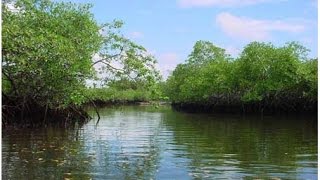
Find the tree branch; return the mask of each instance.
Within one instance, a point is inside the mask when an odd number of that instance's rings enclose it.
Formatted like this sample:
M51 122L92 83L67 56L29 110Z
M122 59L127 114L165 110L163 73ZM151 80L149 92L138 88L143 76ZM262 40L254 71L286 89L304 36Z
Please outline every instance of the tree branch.
M114 58L121 55L124 49L122 46L120 49L120 52L117 54L112 55L108 57L98 60L91 65L92 66L93 66L98 63L102 63L107 60L110 59Z

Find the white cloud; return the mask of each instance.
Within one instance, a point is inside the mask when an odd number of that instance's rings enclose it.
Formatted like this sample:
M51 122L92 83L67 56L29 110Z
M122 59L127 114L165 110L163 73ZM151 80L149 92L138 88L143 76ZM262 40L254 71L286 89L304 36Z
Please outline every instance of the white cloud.
M230 36L235 38L246 39L251 41L254 40L266 40L271 38L272 32L279 31L283 32L296 33L304 31L306 27L305 27L304 23L300 22L291 22L279 20L274 21L268 20L258 20L245 17L238 17L233 15L229 13L224 12L216 15L216 22L225 33Z
M260 3L274 1L272 0L178 0L178 3L179 7L185 8L196 7L211 7L215 6L224 7L235 7L252 5Z
M21 11L21 8L20 7L16 7L16 5L12 2L8 2L10 3L5 3L5 5L8 9L10 11L14 13L17 13Z
M157 67L160 71L164 79L166 79L169 75L175 68L180 62L179 63L180 58L178 54L171 52L167 53L164 53L157 56L158 63Z
M144 34L143 33L138 31L134 31L134 32L129 33L129 37L135 39L139 39L144 37Z
M156 50L152 49L146 49L146 54L148 55L155 56L156 52L157 54Z
M95 80L91 79L86 81L88 86L92 87L94 83L95 84L99 87L102 87L105 83L104 79L105 80L107 77L111 77L110 78L114 76L114 74L105 69L106 67L106 65L102 63L97 63L92 67L94 68L96 72L96 76L97 80ZM117 61L115 60L111 60L113 61L109 61L110 66L111 66L118 69L122 69L123 67L123 65ZM95 53L92 58L92 62L95 62L100 60L104 58L98 53Z
M226 53L231 55L232 57L236 57L240 54L241 50L239 48L232 46L227 46L226 48L225 46Z

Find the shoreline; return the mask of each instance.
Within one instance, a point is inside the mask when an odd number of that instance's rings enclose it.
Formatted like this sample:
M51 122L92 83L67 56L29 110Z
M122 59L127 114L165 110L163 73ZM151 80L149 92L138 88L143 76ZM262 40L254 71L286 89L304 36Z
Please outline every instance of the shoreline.
M237 104L229 105L216 105L212 104L194 103L172 103L171 105L173 109L184 112L195 113L204 113L215 114L213 113L222 114L233 114L248 115L252 114L267 115L290 115L290 114L294 115L307 114L313 116L317 116L318 112L318 108L317 103L315 103L307 107L303 107L303 105L299 105L293 109L283 107L273 106L264 106L258 103Z

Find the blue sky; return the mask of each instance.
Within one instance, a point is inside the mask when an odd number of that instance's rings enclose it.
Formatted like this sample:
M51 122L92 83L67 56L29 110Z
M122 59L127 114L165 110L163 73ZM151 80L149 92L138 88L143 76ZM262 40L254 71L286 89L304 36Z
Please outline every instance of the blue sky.
M252 41L272 42L276 45L282 45L286 42L291 41L299 41L306 47L311 50L310 57L317 57L317 52L318 48L317 43L318 38L317 15L318 6L316 0L159 0L157 1L139 0L72 0L72 2L81 3L90 3L94 5L92 11L99 23L109 22L116 18L125 22L122 33L129 38L142 45L157 58L161 72L166 77L176 64L184 62L188 55L191 51L194 44L197 40L207 40L212 42L216 45L226 49L235 58L245 45Z

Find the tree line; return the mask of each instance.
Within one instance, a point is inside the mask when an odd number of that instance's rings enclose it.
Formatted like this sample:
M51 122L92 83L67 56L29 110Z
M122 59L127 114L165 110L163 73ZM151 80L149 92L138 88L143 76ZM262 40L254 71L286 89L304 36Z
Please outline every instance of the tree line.
M308 49L296 42L290 42L280 47L275 46L271 43L253 42L245 46L238 58L233 58L223 49L207 41L198 41L195 44L191 53L185 63L179 64L168 79L166 83L166 93L176 106L184 108L195 107L207 108L218 111L231 111L235 110L263 112L264 111L273 112L284 111L288 112L307 111L317 111L317 68L318 60L308 58Z
M238 58L233 58L223 49L207 41L200 41L196 42L192 51L185 63L179 64L166 81L162 81L162 77L156 67L157 60L142 46L125 37L121 32L123 22L116 20L110 23L98 24L90 10L93 7L89 4L79 4L46 0L3 0L2 6L2 125L13 124L42 125L48 122L60 122L65 124L88 120L89 116L83 109L83 105L98 102L166 100L170 99L176 107L186 108L190 107L209 108L216 107L227 110L231 107L246 109L250 107L259 111L269 110L314 111L317 103L317 59L308 59L308 50L297 42L290 42L281 47L277 47L269 43L253 42L245 47ZM104 82L104 87L87 88L87 80L92 80Z

